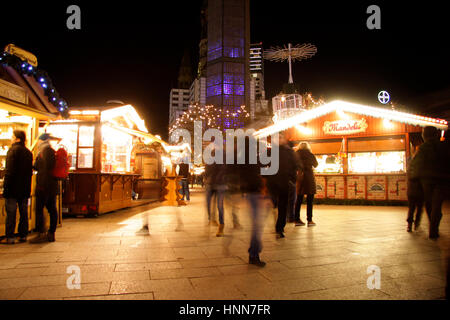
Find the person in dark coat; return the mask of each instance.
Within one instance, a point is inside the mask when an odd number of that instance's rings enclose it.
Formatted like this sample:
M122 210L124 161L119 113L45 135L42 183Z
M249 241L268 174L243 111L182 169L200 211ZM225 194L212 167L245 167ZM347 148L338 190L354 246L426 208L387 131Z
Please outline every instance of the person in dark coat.
M423 129L422 135L424 142L419 148L415 158L417 162L417 170L424 194L426 212L430 221L429 226L429 239L437 239L439 236L439 226L442 215L441 211L444 198L444 189L448 178L445 174L448 170L448 165L443 146L440 142L439 131L434 127L428 126Z
M297 176L293 174L293 175L290 176L288 183L288 195L287 216L287 222L291 222L289 223L295 222L295 213L296 191L296 184ZM291 141L289 141L288 144L291 149L293 149L295 144ZM298 164L297 154L295 154L296 160Z
M317 167L318 163L316 158L311 151L309 144L306 142L301 142L297 151L298 158L300 163L300 167L297 178L297 198L295 208L295 216L296 226L301 226L305 225L300 218L300 211L304 196L306 194L307 208L307 218L308 226L314 226L315 224L312 219L313 215L313 205L314 195L316 192L316 185L313 168Z
M20 242L26 242L28 233L28 199L30 198L31 190L32 169L33 155L25 146L26 135L24 131L18 130L14 130L11 142L13 146L7 151L5 173L3 189L3 196L5 199L5 206L7 215L5 228L6 234L5 242L9 244L14 244L15 240L14 233L16 225L16 213L18 205L20 216L19 225L18 229Z
M276 223L276 232L278 238L284 238L284 228L286 224L286 218L288 207L289 183L291 181L295 181L297 169L298 169L298 162L293 150L289 145L284 135L280 135L279 146L279 170L274 176L268 179L269 186L268 187L272 195L273 200L276 204L278 208L278 217Z
M30 240L31 243L51 242L55 242L55 234L58 218L56 204L56 198L58 187L57 179L54 177L52 172L55 166L55 151L49 143L50 139L57 139L44 132L39 138L38 153L34 164L34 168L37 172L35 192L36 200L36 228L39 233L37 238ZM46 207L50 217L50 226L46 235L45 231L43 208Z
M179 175L181 178L181 185L182 189L181 189L183 196L181 200L185 200L185 196L187 201L190 201L189 182L190 175L189 170L189 164L185 163L180 163L179 166Z
M450 166L448 165L450 162L450 131L448 128L444 133L444 140L440 144L440 150L442 157L442 163L447 164L444 168L444 172L442 173L443 177L443 181L444 201L450 201ZM443 252L446 262L446 277L445 296L446 300L450 300L450 246L447 245L447 249L446 252Z
M423 208L424 196L422 187L420 182L416 159L414 155L410 160L408 165L407 172L407 192L408 202L407 231L412 233L412 227L414 223L414 230L418 230L420 225Z

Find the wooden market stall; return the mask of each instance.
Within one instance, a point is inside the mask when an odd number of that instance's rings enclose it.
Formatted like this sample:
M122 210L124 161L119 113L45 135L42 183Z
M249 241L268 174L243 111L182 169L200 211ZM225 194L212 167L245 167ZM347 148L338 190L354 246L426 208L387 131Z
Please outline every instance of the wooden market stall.
M305 111L300 114L265 128L257 132L257 136L267 136L275 132L285 131L287 139L297 144L302 141L309 142L319 164L315 171L317 187L317 193L315 197L319 199L332 199L351 200L356 199L382 201L407 201L406 186L406 171L408 159L422 141L421 136L422 128L426 126L433 126L441 130L447 130L447 121L392 110L386 108L372 107L340 101L334 101Z
M124 105L117 107L85 108L71 108L69 120L54 121L47 127L46 131L54 136L62 138L60 143L67 149L71 163L69 178L64 185L63 196L63 213L73 215L96 215L132 206L141 202L135 200L134 194L139 194L139 199L152 200L158 200L161 187L162 166L159 154L155 146L164 142L148 132L144 122L139 116L132 105ZM141 186L147 184L145 188Z
M33 153L36 158L36 145L40 132L39 125L41 121L45 125L48 121L62 118L61 113L67 112L67 106L64 100L60 99L49 78L45 72L37 68L37 60L34 55L12 45L8 45L4 52L0 54L0 204L1 208L0 221L0 237L5 235L5 227L6 215L3 194L3 184L6 156L7 152L11 145L13 130L17 129L25 131L27 140L25 144ZM35 229L35 202L34 189L36 176L32 175L32 192L28 208L29 232ZM62 214L61 198L58 194L57 198L58 220L58 226L62 226ZM19 221L19 212L15 218ZM49 219L46 219L47 227ZM45 209L43 213L48 214Z

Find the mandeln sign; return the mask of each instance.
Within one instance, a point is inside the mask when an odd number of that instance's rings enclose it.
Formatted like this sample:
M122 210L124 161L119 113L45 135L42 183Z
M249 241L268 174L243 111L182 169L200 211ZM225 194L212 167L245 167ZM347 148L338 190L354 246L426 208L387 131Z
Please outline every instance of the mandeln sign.
M337 135L346 134L352 134L362 132L364 132L368 126L365 118L358 120L343 120L331 121L333 122L328 121L324 122L323 130L325 134L333 134Z

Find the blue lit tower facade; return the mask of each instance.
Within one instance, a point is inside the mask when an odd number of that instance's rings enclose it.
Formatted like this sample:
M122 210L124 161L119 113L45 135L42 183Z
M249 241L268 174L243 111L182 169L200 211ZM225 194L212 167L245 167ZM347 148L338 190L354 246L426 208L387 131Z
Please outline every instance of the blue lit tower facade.
M244 105L248 110L250 102L249 87L249 51L250 45L249 0L208 0L208 13L207 17L208 41L208 46L206 72L206 105L213 105L221 108L224 113L226 111L234 113ZM232 117L223 117L221 130L236 128L240 128L244 126L243 120Z

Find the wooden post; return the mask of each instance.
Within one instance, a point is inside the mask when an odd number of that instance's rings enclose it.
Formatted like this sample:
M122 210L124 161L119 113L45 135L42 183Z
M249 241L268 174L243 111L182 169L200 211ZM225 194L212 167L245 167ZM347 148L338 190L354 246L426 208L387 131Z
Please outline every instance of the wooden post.
M343 173L344 175L348 174L348 139L345 137L343 137L343 142L344 148L343 153L345 153L345 157L343 159Z
M408 131L405 135L405 169L407 168L409 160L410 155L411 157L410 144L410 135Z

